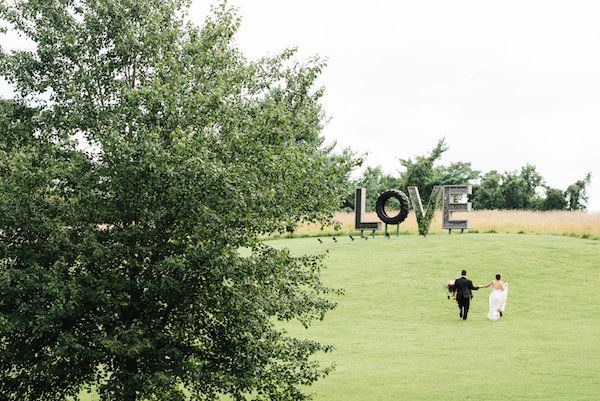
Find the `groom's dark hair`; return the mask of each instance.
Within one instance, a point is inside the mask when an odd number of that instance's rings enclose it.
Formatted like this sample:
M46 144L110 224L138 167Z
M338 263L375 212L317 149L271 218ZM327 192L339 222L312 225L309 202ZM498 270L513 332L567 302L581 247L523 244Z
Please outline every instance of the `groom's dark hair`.
M466 276L467 273L466 270L462 270L461 274L462 276Z

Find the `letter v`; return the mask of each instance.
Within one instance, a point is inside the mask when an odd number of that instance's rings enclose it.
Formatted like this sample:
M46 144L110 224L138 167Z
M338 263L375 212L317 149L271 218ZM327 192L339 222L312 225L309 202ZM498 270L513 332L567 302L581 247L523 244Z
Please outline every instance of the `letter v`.
M427 235L431 224L436 207L439 202L442 186L434 186L430 196L428 206L426 210L423 209L421 198L419 192L418 187L414 186L409 186L408 189L413 209L415 211L419 234L425 236Z

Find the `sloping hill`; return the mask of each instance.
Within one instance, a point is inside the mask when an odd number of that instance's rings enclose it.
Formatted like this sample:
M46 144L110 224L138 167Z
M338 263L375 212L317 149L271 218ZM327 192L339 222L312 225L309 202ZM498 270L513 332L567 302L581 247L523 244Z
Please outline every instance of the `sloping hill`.
M345 288L346 294L338 299L339 307L307 332L293 323L287 325L291 334L313 338L336 345L335 353L321 357L324 361L337 363L337 369L311 389L317 400L329 401L402 400L592 400L600 393L600 265L600 241L553 236L488 234L448 235L439 234L423 238L415 235L352 241L347 237L337 239L323 238L323 245L314 238L271 241L272 246L285 246L298 253L330 252L324 277L329 285ZM464 267L476 285L489 282L498 271L510 285L506 314L499 322L491 322L486 320L488 288L474 293L469 320L460 321L456 305L447 299L443 286L450 279L458 277Z

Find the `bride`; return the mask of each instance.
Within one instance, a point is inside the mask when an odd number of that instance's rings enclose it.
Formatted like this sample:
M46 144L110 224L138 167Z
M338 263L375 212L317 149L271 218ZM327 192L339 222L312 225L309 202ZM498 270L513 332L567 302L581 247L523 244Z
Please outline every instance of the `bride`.
M486 288L492 286L493 289L489 297L489 304L488 319L493 320L498 320L502 315L505 309L506 303L507 301L508 283L501 281L501 274L496 274L495 279L486 285L480 286L482 288Z

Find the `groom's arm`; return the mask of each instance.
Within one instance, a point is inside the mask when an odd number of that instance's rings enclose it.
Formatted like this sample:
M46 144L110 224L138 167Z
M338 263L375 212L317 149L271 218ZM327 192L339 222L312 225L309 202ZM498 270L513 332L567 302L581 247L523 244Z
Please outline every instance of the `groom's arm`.
M469 281L471 288L471 290L477 290L481 287L477 286L474 286L472 282L473 281Z

